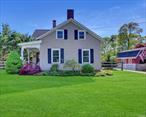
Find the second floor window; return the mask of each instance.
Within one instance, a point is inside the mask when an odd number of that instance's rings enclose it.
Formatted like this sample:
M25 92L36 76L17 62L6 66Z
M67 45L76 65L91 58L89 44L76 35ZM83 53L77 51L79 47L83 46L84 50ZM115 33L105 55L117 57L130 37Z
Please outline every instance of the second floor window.
M59 39L64 39L64 30L57 30L56 33L56 38Z
M85 39L85 31L79 30L78 33L78 39L82 39L80 40Z

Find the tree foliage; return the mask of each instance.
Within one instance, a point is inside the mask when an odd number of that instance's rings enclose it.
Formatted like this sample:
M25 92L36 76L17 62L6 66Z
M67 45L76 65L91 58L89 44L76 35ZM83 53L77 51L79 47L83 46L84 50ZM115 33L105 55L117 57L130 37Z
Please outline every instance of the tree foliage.
M114 61L117 55L117 53L121 51L130 49L135 48L136 45L140 43L146 43L146 36L143 36L143 37L139 34L143 31L142 30L139 26L139 24L134 22L130 22L130 23L122 25L119 30L119 34L117 35L112 35L109 37L107 37L103 38L102 53L102 61Z
M27 42L32 40L31 36L30 36L27 34L22 34L15 31L11 30L10 26L7 24L2 24L2 31L0 33L0 59L5 60L6 60L7 57L9 52L15 50L15 51L19 51L19 48L17 44L23 42Z
M22 66L22 60L21 60L19 55L18 52L14 51L10 52L10 53L7 59L6 64L6 72L9 73L13 74L18 73L19 73L19 71Z
M138 23L134 22L130 22L130 23L122 25L119 30L119 38L121 43L122 41L122 46L126 47L121 49L124 49L122 50L126 49L130 49L131 43L132 41L130 40L134 40L133 39L138 37L139 34L140 36L140 34L143 30L140 28Z

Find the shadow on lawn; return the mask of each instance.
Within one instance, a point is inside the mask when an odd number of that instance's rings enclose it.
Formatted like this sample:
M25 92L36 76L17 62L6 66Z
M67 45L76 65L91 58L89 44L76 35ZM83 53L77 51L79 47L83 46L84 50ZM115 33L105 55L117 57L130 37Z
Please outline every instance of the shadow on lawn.
M3 74L0 70L0 79L1 95L11 93L27 91L35 90L40 89L47 88L64 87L62 86L76 85L86 83L90 83L95 81L92 78L92 77L70 76L64 76L66 77L58 76L27 76L13 75L9 75L3 72Z

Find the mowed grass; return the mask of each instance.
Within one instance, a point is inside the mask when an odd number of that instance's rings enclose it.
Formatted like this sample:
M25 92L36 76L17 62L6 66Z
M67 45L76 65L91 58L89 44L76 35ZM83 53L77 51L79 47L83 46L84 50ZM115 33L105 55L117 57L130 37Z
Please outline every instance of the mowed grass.
M131 72L114 71L114 76L102 77L84 77L74 76L69 77L35 76L29 76L9 75L4 72L6 71L0 71L0 117L146 117L146 74L129 73Z

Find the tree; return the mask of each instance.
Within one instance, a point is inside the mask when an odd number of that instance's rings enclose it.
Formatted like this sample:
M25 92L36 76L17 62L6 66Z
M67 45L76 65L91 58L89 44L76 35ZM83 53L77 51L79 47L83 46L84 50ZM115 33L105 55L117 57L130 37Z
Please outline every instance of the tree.
M112 35L111 37L107 37L103 38L102 51L102 60L110 62L112 60L110 59L114 59L116 57L117 51L117 42L118 36L116 35Z
M143 31L140 27L139 29L139 24L134 22L130 22L130 23L122 25L119 30L119 35L120 41L124 44L126 44L123 46L126 46L126 49L130 49L130 40L133 38L137 37L137 35L141 35L139 34Z
M10 52L10 53L7 59L6 64L6 72L12 74L18 73L20 69L22 66L22 60L21 60L19 55L18 52L14 51Z
M19 48L18 43L31 41L32 40L31 36L30 36L27 34L22 34L15 31L13 31L11 30L9 25L7 24L2 24L2 32L0 32L0 58L4 60L6 60L8 53L10 53L10 51L16 50L14 51L19 51Z
M113 48L114 54L115 55L116 55L117 45L117 35L112 35L110 39L112 50Z

